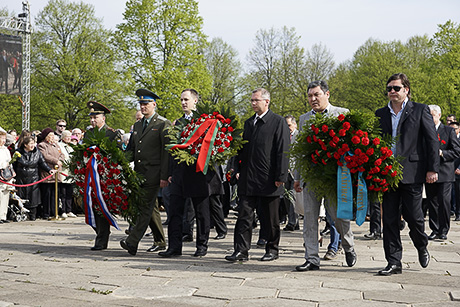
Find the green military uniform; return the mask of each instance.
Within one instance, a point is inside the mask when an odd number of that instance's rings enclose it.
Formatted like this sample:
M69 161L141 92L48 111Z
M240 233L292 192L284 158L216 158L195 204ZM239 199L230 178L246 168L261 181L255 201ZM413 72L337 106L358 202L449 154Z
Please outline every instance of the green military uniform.
M130 231L129 235L125 241L129 247L128 251L133 255L137 251L137 247L152 219L153 221L152 229L154 238L154 245L164 248L166 246L165 237L162 226L160 212L156 201L160 186L160 180L168 180L168 153L165 147L166 143L166 129L171 125L170 121L154 112L154 114L146 127L147 118L144 118L134 124L132 134L126 151L133 152L134 170L144 176L146 180L143 186L145 192L143 204L139 208L140 211L134 226ZM138 95L142 104L144 97Z

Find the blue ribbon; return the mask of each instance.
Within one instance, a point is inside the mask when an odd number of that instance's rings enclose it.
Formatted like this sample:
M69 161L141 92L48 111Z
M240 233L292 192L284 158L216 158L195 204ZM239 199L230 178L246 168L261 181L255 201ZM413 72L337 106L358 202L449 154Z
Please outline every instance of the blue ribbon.
M353 193L351 176L350 171L346 166L343 156L341 159L343 166L338 165L337 178L337 218L344 219L353 219Z
M368 199L367 188L366 183L362 175L362 172L359 172L358 177L357 203L356 222L357 225L360 226L364 223L367 212Z

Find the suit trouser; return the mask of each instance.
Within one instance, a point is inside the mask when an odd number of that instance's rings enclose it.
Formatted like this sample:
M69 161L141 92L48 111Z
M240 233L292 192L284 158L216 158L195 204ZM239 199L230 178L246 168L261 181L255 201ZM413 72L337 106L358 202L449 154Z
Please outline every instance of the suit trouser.
M431 230L435 233L441 235L445 235L449 232L450 226L450 207L452 182L443 182L441 183L425 184L426 193L429 204L429 225Z
M100 214L96 212L95 213L94 215L95 219L96 227L93 227L94 231L96 232L96 236L94 246L95 247L107 248L110 233L110 224L107 219Z
M168 237L169 243L168 250L179 252L182 252L182 244L183 222L184 209L187 199L181 196L182 195L171 194L170 203L170 221L168 225ZM197 228L196 246L197 250L207 250L210 230L209 197L195 197L191 198L195 212Z
M153 227L152 229L154 240L155 245L162 246L166 246L165 240L165 236L163 231L160 214L157 201L159 186L144 186L144 191L146 192L142 199L143 203L139 208L139 213L136 219L135 224L131 230L129 235L126 240L126 242L133 246L137 247L140 241L144 235L148 227L151 220L153 220Z
M193 238L193 231L195 220L195 211L191 198L186 198L185 205L184 204L183 223L183 231L182 235L185 236L189 236Z
M267 241L265 248L267 253L273 253L278 255L280 237L279 214L279 208L280 200L279 196L268 197L256 196L241 196L238 208L238 218L235 226L234 237L234 250L247 254L251 246L252 233L254 217L254 211L257 207L259 211L259 220L261 224L261 229L264 229L264 237Z
M455 200L456 198L455 208L454 212L456 217L460 217L460 179L458 180L456 180L454 184L455 186Z
M216 231L218 235L222 234L226 234L228 230L227 227L224 217L223 206L221 200L221 195L220 195L214 194L216 195L212 195L209 197L210 205L210 212L211 220L215 227Z
M369 222L370 228L370 233L381 234L381 216L380 203L378 202L372 202L369 204L370 218L370 224Z
M305 259L315 265L320 265L318 234L318 224L319 212L322 201L317 199L316 195L305 186L303 190L304 204L304 225L303 234L305 246ZM337 210L335 204L331 204L326 198L324 204L327 211L334 222L337 230L341 237L342 242L342 246L345 252L351 252L354 248L353 234L351 229L350 220L336 218Z
M409 234L417 250L425 248L428 243L428 238L424 230L424 219L422 209L422 184L402 184L401 182L396 190L391 190L384 194L383 199L382 211L383 215L383 239L385 255L386 259L390 265L401 265L402 253L402 245L400 235L400 204L402 214L410 229Z

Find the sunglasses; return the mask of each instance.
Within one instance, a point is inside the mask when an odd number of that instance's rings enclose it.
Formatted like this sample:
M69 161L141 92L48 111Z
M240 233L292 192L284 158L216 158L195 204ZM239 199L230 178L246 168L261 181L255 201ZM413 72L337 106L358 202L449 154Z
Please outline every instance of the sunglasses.
M60 127L66 127L66 125L57 125Z
M391 92L392 88L395 92L398 92L404 87L396 86L387 86L386 88L387 92Z

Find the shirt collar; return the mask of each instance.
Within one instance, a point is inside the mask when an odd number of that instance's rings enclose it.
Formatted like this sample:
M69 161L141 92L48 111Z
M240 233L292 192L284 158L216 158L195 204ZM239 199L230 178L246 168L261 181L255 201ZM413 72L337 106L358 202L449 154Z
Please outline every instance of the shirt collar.
M393 109L391 103L391 101L389 101L388 105L387 105L390 110L391 113L395 115L396 115L396 114ZM402 107L400 112L404 109L408 101L408 97L406 97L402 105Z
M261 118L267 114L269 110L268 108L265 112L260 115L256 114L255 117L256 118Z
M312 109L312 114L314 115L318 113L323 114L331 113L330 112L331 105L329 102L327 106L322 112L317 112Z

